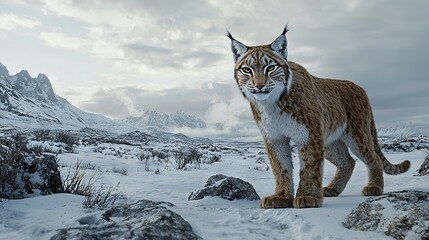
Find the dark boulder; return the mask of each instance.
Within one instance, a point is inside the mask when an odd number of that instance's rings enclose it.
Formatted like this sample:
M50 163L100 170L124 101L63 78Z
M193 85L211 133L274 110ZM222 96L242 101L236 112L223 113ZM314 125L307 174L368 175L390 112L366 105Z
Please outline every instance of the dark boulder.
M100 217L93 216L82 218L79 222L83 225L78 227L63 229L59 230L50 240L81 239L164 239L167 240L174 239L183 240L202 239L193 232L191 225L178 214L168 209L174 206L173 204L164 202L155 202L147 200L141 200L135 203L121 206L113 207L102 213Z
M395 192L387 193L381 196L368 198L367 200L356 207L345 219L343 226L351 230L368 231L376 231L381 232L396 239L429 239L429 192L411 191L403 191L401 192Z
M260 198L253 186L250 183L238 178L233 177L229 177L219 174L210 177L207 182L204 188L196 191L192 192L188 198L188 200L199 200L207 196L212 196L210 197L218 196L225 199L230 200L246 199L249 200L260 200Z
M63 186L60 173L59 171L56 156L48 155L37 156L31 155L23 157L25 159L18 161L3 161L0 165L0 197L7 199L19 199L27 197L28 194L34 193L34 190L39 190L40 194L44 195L63 192Z
M425 159L421 166L417 171L417 175L420 176L422 176L429 175L429 154Z
M31 184L35 189L39 189L43 195L55 193L59 193L63 192L63 186L60 173L58 168L57 159L55 156L49 155L44 155L33 160L29 168L29 173L31 177L30 178Z

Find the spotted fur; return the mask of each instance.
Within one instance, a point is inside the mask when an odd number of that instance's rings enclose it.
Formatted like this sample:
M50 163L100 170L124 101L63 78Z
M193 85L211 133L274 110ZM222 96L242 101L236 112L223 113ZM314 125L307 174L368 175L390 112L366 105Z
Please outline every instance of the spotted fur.
M363 89L350 81L342 80L324 79L313 76L302 66L288 60L286 32L286 27L284 32L269 45L254 46L249 47L236 40L228 33L235 62L234 77L240 90L249 102L256 123L264 139L266 149L272 168L276 185L274 194L263 198L260 204L261 208L275 208L294 207L298 208L315 207L321 207L323 202L323 196L330 197L338 196L344 189L351 176L355 163L349 152L349 149L368 166L368 182L361 192L366 196L382 195L383 191L383 171L388 174L398 174L407 171L411 165L408 160L394 166L385 158L379 146L372 110L366 93ZM298 147L300 161L300 179L295 198L292 171L292 157L290 149L290 141L294 142ZM324 189L322 185L323 163L324 157L337 167L337 172L328 185Z

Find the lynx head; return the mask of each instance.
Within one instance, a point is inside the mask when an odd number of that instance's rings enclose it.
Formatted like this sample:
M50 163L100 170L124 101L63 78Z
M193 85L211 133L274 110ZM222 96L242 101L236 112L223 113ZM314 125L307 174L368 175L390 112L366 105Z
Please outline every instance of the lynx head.
M247 46L233 38L229 31L227 35L231 40L231 47L233 54L233 58L235 62L234 76L239 87L244 96L251 101L256 102L264 102L269 100L276 101L284 91L288 92L292 83L292 73L288 65L287 60L288 53L287 48L287 41L286 34L288 30L286 26L282 34L278 37L269 45L253 46Z

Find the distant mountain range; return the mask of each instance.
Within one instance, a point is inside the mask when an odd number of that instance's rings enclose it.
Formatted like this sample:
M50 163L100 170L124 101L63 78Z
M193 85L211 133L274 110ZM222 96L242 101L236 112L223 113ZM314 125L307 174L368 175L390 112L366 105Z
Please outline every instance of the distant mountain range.
M34 79L25 69L14 75L10 75L8 70L4 65L0 63L0 126L31 128L82 128L87 127L110 130L114 129L123 130L131 130L140 129L156 131L168 131L176 128L203 128L207 126L202 120L191 114L181 111L169 114L155 111L142 111L137 116L129 117L123 120L112 120L102 115L85 112L74 106L65 99L55 94L49 79L46 75L40 74Z
M149 126L158 128L162 129L185 128L195 129L196 128L206 128L206 123L202 120L193 115L183 111L179 111L172 113L166 113L150 110L145 111L141 111L137 116L131 116L125 119L124 121L129 124L138 127L145 127Z

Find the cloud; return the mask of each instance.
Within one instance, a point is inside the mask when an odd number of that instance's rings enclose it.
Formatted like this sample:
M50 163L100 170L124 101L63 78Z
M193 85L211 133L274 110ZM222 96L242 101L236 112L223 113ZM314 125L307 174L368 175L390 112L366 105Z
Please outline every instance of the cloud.
M61 47L77 50L94 58L110 69L109 79L127 79L126 84L132 84L137 78L157 87L174 87L193 84L194 79L207 82L215 78L224 80L224 74L219 68L228 56L224 55L228 48L218 48L219 43L228 43L223 35L224 28L218 31L217 23L212 20L220 17L220 11L209 2L203 1L154 1L112 1L107 4L96 1L86 1L80 2L47 0L43 0L40 5L48 15L56 16L60 19L65 17L73 19L79 25L83 25L82 29L85 33L76 38L76 33L69 32L65 27L62 31L46 32L39 35L48 46Z
M80 49L84 49L91 45L90 44L87 40L81 38L73 37L68 36L63 33L59 32L41 32L40 34L40 38L44 41L46 45L54 47L58 47L76 50Z
M126 56L136 60L140 64L155 68L166 68L176 70L198 67L209 67L215 64L218 60L222 58L223 56L217 53L205 50L182 50L173 48L165 47L151 46L143 44L128 44L123 46Z
M106 89L100 89L93 93L89 99L81 106L86 110L100 113L105 112L110 112L109 116L115 118L122 118L133 114L137 110L155 110L165 112L175 112L179 110L189 112L206 119L210 123L218 121L228 121L227 119L221 120L221 116L234 112L232 109L227 112L219 112L217 119L211 117L222 104L226 104L230 108L238 109L240 104L248 107L244 99L240 99L239 104L235 103L229 103L230 99L238 100L237 96L242 98L238 91L237 87L230 84L225 84L219 83L217 84L201 84L197 85L192 88L185 86L170 88L171 89L153 90L137 86L131 86ZM113 109L110 107L114 101L116 106L120 105L121 107ZM239 115L243 111L237 111Z
M12 13L8 13L6 14L0 14L0 29L7 30L11 30L17 28L27 28L32 29L36 28L40 26L40 22L39 21L26 18L20 17Z

